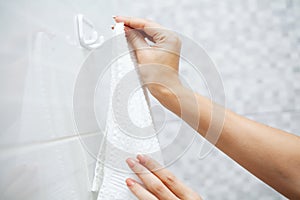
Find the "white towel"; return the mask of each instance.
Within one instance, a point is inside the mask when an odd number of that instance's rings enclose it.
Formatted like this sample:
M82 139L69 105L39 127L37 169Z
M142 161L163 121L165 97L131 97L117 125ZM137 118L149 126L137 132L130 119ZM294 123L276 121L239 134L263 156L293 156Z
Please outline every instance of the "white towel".
M98 156L98 160L95 171L95 175L92 188L92 191L99 191L98 196L98 200L125 200L136 199L130 192L125 183L125 179L129 177L137 179L136 175L132 174L125 161L129 157L136 156L137 153L149 154L161 163L162 159L159 143L155 131L148 104L145 90L141 88L134 93L128 102L122 97L126 94L125 90L131 85L141 86L136 69L136 61L133 52L129 53L130 48L124 34L124 23L117 23L114 30L115 36L113 39L113 45L114 54L121 52L128 52L118 57L113 63L111 67L111 90L115 92L114 101L112 92L110 96L110 107L109 107L104 148L101 149ZM115 88L120 80L124 81L126 75L129 71L133 72L130 81L126 81L120 85L126 86L120 90ZM135 124L138 127L143 128L148 127L143 131L134 131L131 124ZM128 108L129 115L124 115ZM123 129L129 127L126 133ZM134 90L130 89L132 93Z

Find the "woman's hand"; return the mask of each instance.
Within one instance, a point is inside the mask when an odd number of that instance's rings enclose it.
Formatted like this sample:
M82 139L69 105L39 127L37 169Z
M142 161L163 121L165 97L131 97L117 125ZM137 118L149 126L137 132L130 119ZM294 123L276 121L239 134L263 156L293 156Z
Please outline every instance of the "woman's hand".
M173 32L154 22L144 19L118 16L114 17L116 22L123 22L125 26L125 32L128 40L134 48L139 66L139 72L144 83L152 94L159 100L163 100L165 96L161 94L172 92L182 87L181 83L178 76L179 60L180 56L181 42L178 36ZM200 200L200 196L186 186L175 177L171 172L164 168L158 163L152 159L143 155L138 155L137 160L131 158L127 159L127 163L132 170L140 179L143 183L143 185L132 179L128 178L126 181L128 187L139 200L155 200L159 199L168 200L180 199L187 200ZM151 46L145 39L146 38L155 44Z
M216 146L225 153L253 174L282 194L291 199L300 199L300 137L250 120L238 115L215 104L208 99L182 86L178 77L178 68L181 43L177 36L171 31L165 29L158 24L147 20L135 18L123 17L115 17L116 22L123 22L128 27L126 32L129 40L132 44L136 51L138 61L140 65L142 79L146 84L151 93L155 97L168 109L180 117L203 136L210 141L215 142L215 136L206 134L210 127L222 127ZM138 173L138 175L144 183L147 189L130 179L126 181L130 189L141 199L199 199L193 192L182 184L172 175L166 169L156 170L152 170L159 168L157 163L149 159L144 160L139 156L139 162L132 162L131 165L134 172L142 171L143 172L151 171L151 173ZM143 39L146 37L155 43L152 47ZM132 29L136 29L133 31L128 31ZM217 119L212 116L218 116ZM224 117L223 112L226 113Z
M119 16L114 17L116 22L123 22L125 26L125 32L128 40L132 45L135 51L139 65L139 71L143 82L154 96L163 90L172 90L182 86L178 77L178 71L180 54L181 42L178 36L173 32L154 22L144 19ZM145 38L153 42L154 45L149 45Z
M131 169L140 179L143 183L143 185L132 179L129 177L126 181L128 187L135 196L140 200L156 200L160 199L167 200L180 200L178 199L187 200L201 200L200 196L192 190L186 186L174 176L171 172L164 168L157 162L149 157L144 155L138 155L136 159L130 158L126 160L127 164Z

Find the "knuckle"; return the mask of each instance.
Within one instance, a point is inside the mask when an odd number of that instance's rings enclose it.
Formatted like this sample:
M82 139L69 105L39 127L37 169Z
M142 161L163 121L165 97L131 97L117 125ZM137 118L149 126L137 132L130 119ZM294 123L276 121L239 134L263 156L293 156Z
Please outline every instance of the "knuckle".
M151 184L151 185L149 189L153 192L155 193L159 193L163 192L164 188L162 184L158 183L155 183Z
M175 184L177 179L175 176L176 175L171 174L169 175L167 175L166 180L166 184L169 186L171 186Z

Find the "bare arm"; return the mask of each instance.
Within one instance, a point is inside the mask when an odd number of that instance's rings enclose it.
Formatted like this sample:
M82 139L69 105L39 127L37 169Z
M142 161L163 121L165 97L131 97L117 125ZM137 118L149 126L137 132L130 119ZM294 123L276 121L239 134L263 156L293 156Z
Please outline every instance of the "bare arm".
M211 124L212 111L216 105L206 98L184 87L180 82L178 76L178 69L181 45L179 38L170 31L165 29L157 23L143 19L124 17L115 17L117 22L124 22L127 27L127 35L129 40L133 45L136 51L137 58L141 68L140 72L143 79L151 93L155 97L168 109L176 114L188 123L203 136L206 135L208 128ZM249 171L279 192L289 198L294 199L300 198L300 137L288 133L250 120L236 114L228 110L223 109L224 114L224 122L221 134L216 144L217 147ZM145 35L157 45L151 47L149 46L144 39ZM139 31L130 31L131 28L140 29ZM212 124L214 126L218 124Z
M216 144L217 147L253 174L282 194L292 199L298 199L300 196L300 137L285 132L256 122L236 114L228 110L225 110L225 120L221 134ZM177 96L182 96L181 104L183 108L187 104L191 107L199 107L199 110L195 109L191 109L192 113L184 119L189 123L189 119L197 118L200 112L200 118L199 127L194 127L201 135L205 136L210 121L213 104L207 99L198 94L196 94L183 87L176 89ZM180 106L174 95L168 90L157 89L162 91L155 91L155 97L167 108L181 117L180 112ZM191 106L189 101L183 100L186 98L192 98L196 95L198 105Z

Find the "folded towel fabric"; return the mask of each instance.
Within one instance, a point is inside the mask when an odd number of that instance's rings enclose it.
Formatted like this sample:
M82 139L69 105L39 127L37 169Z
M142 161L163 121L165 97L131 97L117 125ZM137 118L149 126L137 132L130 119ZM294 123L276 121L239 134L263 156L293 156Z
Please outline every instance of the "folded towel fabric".
M92 187L92 191L98 192L98 200L127 200L136 199L130 192L125 183L125 179L129 177L138 179L131 171L126 164L125 160L129 157L134 157L137 153L149 154L161 163L162 157L159 142L156 135L148 103L147 92L141 85L136 68L137 65L134 53L131 49L126 39L124 32L124 23L117 23L114 29L113 46L113 53L124 52L128 52L122 55L117 55L116 60L112 62L111 68L111 84L110 105L108 113L104 145L102 147L99 152L95 170L95 174ZM132 90L131 85L140 86L139 89ZM129 100L125 98L129 90L131 92Z

